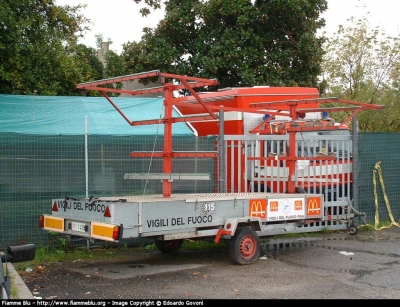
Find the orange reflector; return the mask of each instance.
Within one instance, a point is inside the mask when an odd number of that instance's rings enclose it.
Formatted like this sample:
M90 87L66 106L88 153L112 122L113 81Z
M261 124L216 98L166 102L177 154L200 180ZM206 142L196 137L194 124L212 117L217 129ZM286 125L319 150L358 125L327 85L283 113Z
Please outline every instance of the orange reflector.
M106 217L111 217L111 215L108 205L105 211L103 216Z
M43 229L56 231L59 232L63 232L64 230L64 219L62 218L50 216L45 216L44 214L43 219L44 219L43 224Z
M120 227L115 225L92 222L91 227L91 234L93 238L97 238L103 240L112 241L119 240L120 238Z
M58 207L56 202L54 202L52 209L52 211L54 211L58 212Z

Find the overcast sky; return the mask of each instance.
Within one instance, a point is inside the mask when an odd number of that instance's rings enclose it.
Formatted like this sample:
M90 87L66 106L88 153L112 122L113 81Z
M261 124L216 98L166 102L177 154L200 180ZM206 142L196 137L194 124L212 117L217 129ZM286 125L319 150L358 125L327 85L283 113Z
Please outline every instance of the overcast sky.
M57 5L70 5L87 4L87 7L81 11L86 17L92 20L91 31L86 33L85 38L80 42L90 47L96 48L95 39L95 35L101 34L106 41L109 37L113 43L110 48L119 54L122 50L122 44L131 41L140 41L143 27L155 27L163 15L161 10L154 12L148 17L142 17L139 12L140 7L132 0L56 0ZM348 18L353 17L360 19L364 17L369 21L372 28L379 26L381 30L385 30L386 35L396 36L400 35L400 0L328 0L328 10L322 15L326 20L326 25L325 30L329 36L336 32L340 24L346 26Z

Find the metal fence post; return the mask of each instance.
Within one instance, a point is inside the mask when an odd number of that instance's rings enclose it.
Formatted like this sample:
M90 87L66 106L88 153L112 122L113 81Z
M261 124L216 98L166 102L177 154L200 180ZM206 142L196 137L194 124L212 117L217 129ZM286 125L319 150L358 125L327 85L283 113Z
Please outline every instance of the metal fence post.
M352 204L354 208L358 211L359 210L358 199L359 187L358 183L359 161L359 155L358 136L359 138L358 131L358 121L357 116L356 114L353 118L353 149L352 147L353 155L353 165L352 163L353 182L352 189L353 189L352 193L353 197Z

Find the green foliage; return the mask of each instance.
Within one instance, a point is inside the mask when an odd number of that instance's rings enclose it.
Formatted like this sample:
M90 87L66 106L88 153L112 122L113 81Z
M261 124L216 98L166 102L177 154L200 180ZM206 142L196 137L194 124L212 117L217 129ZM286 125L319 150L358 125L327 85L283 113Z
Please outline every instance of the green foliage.
M122 56L118 55L114 52L110 51L106 53L105 58L106 64L105 71L104 73L106 78L109 78L124 75L126 74L125 67L125 63ZM123 85L123 83L119 82L121 83L116 83L114 87L118 89L122 89Z
M92 248L92 249L72 247L65 239L56 233L52 233L53 237L53 242L50 246L38 247L36 249L35 260L17 263L13 264L17 270L24 270L27 268L35 268L46 263L57 262L91 259L101 259L106 258L116 253L120 250L126 251L130 249L126 244L119 247L108 248L104 247ZM219 248L225 248L227 244L221 243L216 244L216 243L205 241L191 241L185 240L182 246L182 249L191 250L195 250ZM155 244L147 244L136 248L139 250L143 250L148 252L157 251Z
M143 0L144 3L150 7L154 8L155 9L159 9L161 8L161 4L162 0ZM139 10L139 11L142 15L143 16L147 16L150 14L150 10L146 7L144 7ZM141 3L143 1L141 0L132 0L137 3Z
M70 74L68 77L70 81L65 83L65 87L57 92L57 95L68 96L74 96L83 94L75 88L77 83L85 82L102 79L103 77L103 72L104 68L97 56L97 51L93 48L91 48L81 44L75 45L70 48L70 55L68 58L68 67L65 68ZM96 91L88 91L84 93L87 96L100 96L100 93Z
M328 228L323 228L321 232L323 234L327 234L332 233L332 231L327 229Z
M63 253L67 251L72 249L72 247L70 246L66 237L57 232L50 231L49 233L51 237L49 246L49 250L58 251L62 251Z
M373 226L368 224L364 224L366 225L360 225L359 230L371 232L375 230Z
M10 297L12 299L18 299L18 287L17 289L14 285L14 279L15 278L11 277L11 282Z
M370 29L367 18L356 20L353 16L350 20L353 24L347 28L340 26L336 35L327 41L324 46L325 52L323 67L323 77L326 88L324 94L329 97L333 96L345 99L383 105L386 107L381 111L373 111L361 112L358 117L360 131L369 132L400 132L400 110L398 106L400 102L399 72L400 64L400 37L387 37L378 28ZM347 117L348 113L342 112L336 120L341 120Z
M153 251L157 250L157 249L154 243L152 244L150 244L142 246L139 248L147 251Z
M95 34L96 43L96 47L99 49L101 49L103 41L104 42L105 42L104 38L102 34L97 34L96 36ZM106 42L110 44L112 44L112 41L109 37Z
M97 249L77 248L66 250L62 248L60 249L52 247L37 247L34 260L23 262L15 263L13 264L16 270L25 270L26 268L37 269L38 266L43 265L47 263L58 262L72 261L76 260L95 259L107 257L111 255L115 251L108 249Z
M206 241L201 240L197 240L193 241L185 240L183 243L182 248L188 250L200 250L207 249L222 248L226 248L227 245L224 243L217 243Z
M320 64L323 52L322 48L323 38L319 38L315 35L316 31L324 25L324 20L319 15L327 9L325 0L302 1L298 0L254 1L254 4L247 0L212 0L208 1L192 0L185 1L171 0L165 3L166 16L155 29L144 29L143 41L124 44L123 54L129 74L157 69L178 74L218 79L221 87L250 86L259 85L316 86L321 69ZM154 8L159 1L143 1Z
M87 5L67 6L57 6L53 0L44 1L36 0L29 1L23 0L0 0L0 18L2 25L0 29L0 93L10 94L43 95L80 95L75 87L77 83L96 79L102 76L102 70L101 63L97 60L95 52L86 50L81 46L76 46L76 42L89 27L85 26L90 22L79 12Z

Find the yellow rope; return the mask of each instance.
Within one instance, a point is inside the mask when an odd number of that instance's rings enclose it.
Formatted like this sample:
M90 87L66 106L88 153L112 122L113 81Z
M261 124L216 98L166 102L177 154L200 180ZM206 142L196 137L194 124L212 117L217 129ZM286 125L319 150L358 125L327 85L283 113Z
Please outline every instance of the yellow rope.
M390 228L392 225L400 227L399 223L396 222L393 216L390 205L389 200L387 196L383 178L382 171L381 166L380 168L381 161L380 161L375 164L373 172L374 193L375 199L375 225L374 229L377 230L386 228ZM380 175L379 176L379 180L384 197L385 202L389 215L391 221L391 225L387 227L382 227L378 228L379 224L379 208L378 210L379 205L378 202L377 189L376 174Z

